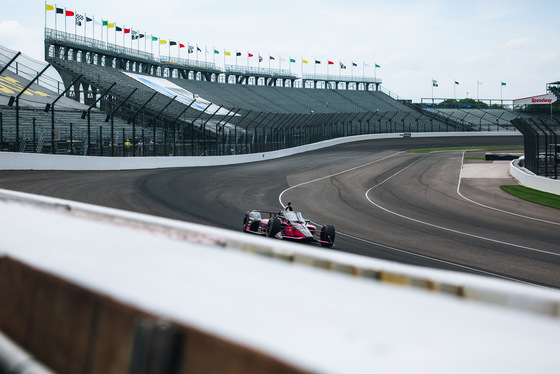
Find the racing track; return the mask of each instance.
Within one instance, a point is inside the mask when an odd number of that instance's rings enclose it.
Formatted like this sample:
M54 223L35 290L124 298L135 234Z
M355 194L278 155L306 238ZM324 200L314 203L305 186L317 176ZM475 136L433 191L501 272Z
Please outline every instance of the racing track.
M244 211L252 209L276 210L289 201L309 219L315 222L333 224L337 229L336 247L332 249L412 264L498 276L560 289L560 216L557 211L518 200L501 191L498 185L514 183L511 179L460 178L462 162L477 162L464 159L461 150L430 153L410 153L405 150L449 146L522 145L522 137L454 138L411 138L368 141L353 143L270 161L239 165L199 168L106 172L16 171L0 171L0 187L4 188L80 201L231 229L240 230Z

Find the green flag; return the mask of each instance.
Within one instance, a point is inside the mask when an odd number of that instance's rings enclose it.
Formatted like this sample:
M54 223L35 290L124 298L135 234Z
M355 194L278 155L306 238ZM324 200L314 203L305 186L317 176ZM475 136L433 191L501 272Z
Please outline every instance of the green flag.
M375 65L376 68L380 68L380 65L376 64Z
M158 39L158 37L152 36L152 41L157 41Z
M108 26L108 21L102 21L102 26Z
M290 57L290 62L293 63L297 62L294 60L296 59L291 59Z
M215 55L216 54L219 54L219 51L218 50L214 50Z
M505 82L501 82L502 87L503 86L506 86L506 83Z

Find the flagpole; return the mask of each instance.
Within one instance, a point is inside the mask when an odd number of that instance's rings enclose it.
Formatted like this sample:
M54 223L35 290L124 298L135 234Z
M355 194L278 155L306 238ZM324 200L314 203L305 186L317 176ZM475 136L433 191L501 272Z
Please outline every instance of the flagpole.
M64 21L65 19L64 23L64 27L65 33L67 32L66 21L66 6L64 9Z
M44 10L45 16L45 21L44 26L46 29L47 23L47 12L46 8L47 4L45 0L45 6Z
M57 31L57 8L58 10L56 3L55 6L55 10L54 8L55 12L55 31Z

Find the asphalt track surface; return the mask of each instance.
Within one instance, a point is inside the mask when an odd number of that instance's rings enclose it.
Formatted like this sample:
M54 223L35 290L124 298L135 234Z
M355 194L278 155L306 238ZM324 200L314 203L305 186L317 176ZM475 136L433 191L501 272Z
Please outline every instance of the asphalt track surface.
M356 142L275 160L246 164L214 167L126 171L0 171L0 188L9 189L112 207L240 231L244 212L253 209L277 211L288 201L308 219L319 224L333 224L337 232L335 250L411 264L499 277L554 288L560 288L560 215L557 210L519 200L500 190L499 185L515 183L512 178L460 178L463 163L484 161L465 159L462 151L446 151L427 153L411 153L406 150L441 147L522 145L522 137L405 138Z

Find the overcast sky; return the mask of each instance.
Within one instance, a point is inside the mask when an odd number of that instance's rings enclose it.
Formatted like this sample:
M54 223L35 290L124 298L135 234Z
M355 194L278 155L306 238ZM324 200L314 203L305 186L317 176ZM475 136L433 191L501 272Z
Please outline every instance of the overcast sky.
M226 57L226 64L236 64L235 51L244 55L236 60L239 65L246 65L248 51L256 56L249 59L249 65L256 66L259 53L264 59L260 67L279 68L280 56L283 70L289 68L297 74L308 73L327 74L339 74L339 63L346 65L343 75L367 76L381 78L383 87L399 96L416 102L423 98L438 97L452 98L477 97L481 99L513 99L545 93L546 83L560 80L560 32L557 17L560 12L560 0L524 1L473 0L468 2L450 0L406 1L348 0L344 1L286 0L273 2L252 0L227 1L223 0L95 1L87 2L57 0L46 3L91 17L98 21L104 20L167 40L200 46L199 60L204 60L204 48L219 50L220 54L208 53L207 59L223 66L225 50L232 53L232 57ZM0 0L0 44L44 61L43 31L46 17L47 26L54 29L55 11L45 12L45 1L29 0L16 2ZM57 30L64 30L64 20L68 32L74 32L74 18L58 15ZM161 53L177 57L177 46L168 51L168 45L161 45ZM188 56L186 48L180 50L182 59ZM92 36L91 21L86 32L88 37ZM438 81L438 88L432 88L432 78ZM153 43L154 53L159 50L160 44ZM109 40L114 42L114 34L111 29ZM98 39L101 26L95 25ZM123 44L120 32L116 43ZM352 61L358 65L351 72ZM78 34L83 35L83 28L78 28ZM314 64L315 59L320 60L322 65ZM326 65L329 59L335 65ZM142 41L139 49L145 49ZM291 57L297 63L289 63Z

